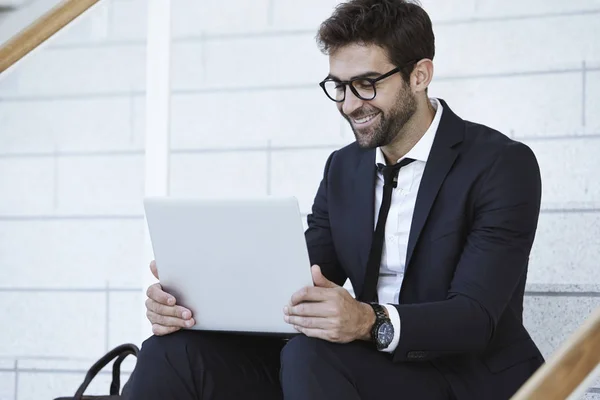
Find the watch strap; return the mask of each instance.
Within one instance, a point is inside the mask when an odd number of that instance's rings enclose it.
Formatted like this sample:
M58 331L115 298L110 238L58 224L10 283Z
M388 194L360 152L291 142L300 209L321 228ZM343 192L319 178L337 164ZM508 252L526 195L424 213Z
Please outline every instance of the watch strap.
M376 316L376 320L380 320L380 319L384 320L389 319L386 314L383 306L377 303L370 303L370 304L374 311Z
M370 332L371 340L375 345L378 350L381 350L380 345L378 338L378 333L379 329L383 324L387 322L391 322L385 311L384 307L379 304L375 303L369 303L373 309L375 313L376 319Z

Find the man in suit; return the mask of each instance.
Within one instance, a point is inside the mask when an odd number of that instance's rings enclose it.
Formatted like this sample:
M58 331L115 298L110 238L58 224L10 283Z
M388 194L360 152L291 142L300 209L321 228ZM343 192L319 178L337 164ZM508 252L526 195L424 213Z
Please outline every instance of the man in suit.
M541 193L540 172L532 150L494 130L459 118L444 100L429 98L427 89L433 77L434 37L429 17L421 7L402 0L352 0L340 6L321 26L317 38L323 52L329 55L330 74L320 85L353 129L357 141L329 155L308 221L306 236L315 287L303 288L293 295L282 316L302 334L287 342L278 339L179 330L195 323L193 315L157 284L148 289L148 313L155 335L144 343L130 386L132 399L383 399L509 399L544 360L522 324L523 299L528 260L537 225ZM357 298L341 287L349 278Z

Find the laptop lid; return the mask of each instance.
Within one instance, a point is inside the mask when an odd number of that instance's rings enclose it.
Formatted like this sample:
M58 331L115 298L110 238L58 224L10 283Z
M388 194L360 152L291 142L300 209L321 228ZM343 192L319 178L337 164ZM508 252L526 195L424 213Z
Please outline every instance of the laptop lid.
M179 304L191 310L196 320L196 326L191 329L203 330L266 333L298 333L283 320L283 308L289 301L293 293L305 286L313 286L309 260L298 203L294 197L272 197L241 199L188 199L163 197L145 199L144 204L148 226L161 283L166 291L174 295Z

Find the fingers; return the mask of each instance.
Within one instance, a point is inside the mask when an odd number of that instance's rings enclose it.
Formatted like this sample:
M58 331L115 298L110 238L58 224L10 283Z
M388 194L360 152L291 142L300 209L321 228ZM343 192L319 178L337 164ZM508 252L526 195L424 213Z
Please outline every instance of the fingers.
M147 291L148 298L145 303L147 310L146 314L148 319L152 324L152 329L154 334L160 336L172 333L182 328L189 328L195 325L195 321L192 317L191 311L182 306L176 305L176 299L171 295L163 291L161 284L157 283L150 286Z
M331 288L311 287L305 287L292 295L290 306L294 306L300 303L305 302L314 301L312 302L320 301L324 301L329 299L332 297Z
M148 309L146 314L149 321L154 325L158 325L166 327L187 328L192 327L195 323L193 318L185 320L175 317L163 315L158 314Z
M336 342L327 331L322 329L318 329L306 328L298 326L294 326L295 329L299 332L304 334L309 337L317 338L331 342Z
M162 336L170 334L175 332L181 329L182 328L176 327L169 327L156 324L152 324L152 331L154 335L158 336Z
M173 317L186 320L192 317L191 311L181 306L167 306L159 303L155 301L148 297L145 304L147 309L159 315Z
M170 306L174 306L176 302L175 298L171 295L167 293L162 290L162 286L158 283L157 283L150 286L147 291L147 297L161 304Z
M301 303L295 306L288 306L284 307L284 314L289 315L313 317L331 317L336 315L336 310L333 305L327 302L318 302L316 303Z
M320 266L316 265L311 266L311 271L314 285L318 287L330 288L334 288L339 286L338 285L328 280L322 273Z
M152 273L156 279L159 279L158 272L156 265L156 261L154 260L152 260L150 264L150 268Z
M152 330L155 335L160 336L169 334L177 331L183 328L189 328L195 325L195 321L190 310L175 304L176 300L174 296L164 291L159 282L150 286L147 290L147 297L146 304L147 312L146 314L148 319L152 324ZM155 278L159 279L156 262L154 259L150 264L150 270Z
M335 325L331 320L326 318L312 317L290 316L285 315L284 319L287 323L301 328L320 329L328 329Z

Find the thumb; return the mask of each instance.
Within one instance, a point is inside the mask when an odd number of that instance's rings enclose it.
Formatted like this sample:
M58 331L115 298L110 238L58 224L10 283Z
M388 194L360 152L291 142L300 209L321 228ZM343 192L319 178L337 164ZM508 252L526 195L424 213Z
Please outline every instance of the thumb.
M319 287L330 288L334 288L338 286L334 283L330 281L323 275L321 271L320 266L316 265L311 266L311 270L313 281L315 286Z
M156 279L159 279L158 272L155 259L150 263L150 268L152 273Z

